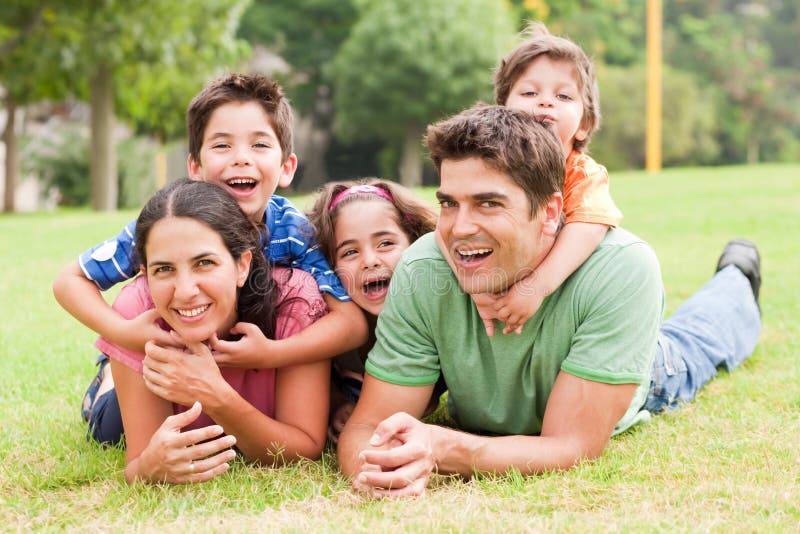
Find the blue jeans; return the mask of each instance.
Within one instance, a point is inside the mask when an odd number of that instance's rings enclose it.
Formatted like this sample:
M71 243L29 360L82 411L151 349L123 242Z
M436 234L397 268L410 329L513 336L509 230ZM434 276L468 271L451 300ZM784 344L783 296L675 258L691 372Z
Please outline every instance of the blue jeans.
M649 393L644 408L652 412L659 412L677 407L681 403L693 400L701 388L716 375L718 367L722 367L730 372L752 353L761 329L760 313L748 280L737 267L730 265L717 273L703 288L681 305L675 313L661 326Z
M101 444L112 445L116 445L122 442L124 438L124 430L121 416L121 412L115 389L112 388L97 398L89 415L87 434L87 439L94 440ZM103 357L108 358L104 354Z

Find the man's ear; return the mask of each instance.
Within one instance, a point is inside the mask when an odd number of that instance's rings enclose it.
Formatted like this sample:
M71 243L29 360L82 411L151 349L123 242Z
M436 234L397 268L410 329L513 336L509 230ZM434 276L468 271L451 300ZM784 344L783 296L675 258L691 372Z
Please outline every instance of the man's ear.
M242 288L249 274L253 256L252 255L252 250L248 250L242 253L237 263L237 287Z
M551 195L541 211L542 223L542 233L549 236L556 236L561 226L561 219L563 207L563 196L560 191Z
M193 156L189 155L187 158L187 169L188 177L193 180L202 180L202 168L200 164L194 160Z
M297 156L292 152L282 164L281 169L281 174L278 181L278 186L284 188L290 186L297 168Z

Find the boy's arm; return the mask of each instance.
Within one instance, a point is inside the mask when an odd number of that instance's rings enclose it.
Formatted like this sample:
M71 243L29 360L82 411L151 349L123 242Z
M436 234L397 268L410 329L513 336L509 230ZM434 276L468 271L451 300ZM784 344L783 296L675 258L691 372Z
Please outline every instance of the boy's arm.
M506 295L497 299L494 305L498 319L506 324L503 330L504 335L513 331L519 332L524 323L536 313L545 297L552 293L574 272L585 262L604 238L608 230L608 225L579 222L573 222L565 225L559 233L553 247L539 266L528 276L519 281L511 287Z
M247 323L238 323L231 332L235 334L242 334L242 338L237 341L226 341L214 339L211 344L216 362L221 366L252 368L276 368L290 365L311 363L332 358L364 345L368 337L367 321L361 309L352 301L343 302L326 293L323 296L330 312L302 330L284 339L274 340L267 339L257 326Z
M161 344L172 344L171 336L156 324L159 317L155 310L149 310L130 320L125 319L106 302L96 284L85 276L77 261L73 261L58 274L53 284L53 291L56 299L65 310L86 326L108 340L127 349L143 352L145 343L151 339Z

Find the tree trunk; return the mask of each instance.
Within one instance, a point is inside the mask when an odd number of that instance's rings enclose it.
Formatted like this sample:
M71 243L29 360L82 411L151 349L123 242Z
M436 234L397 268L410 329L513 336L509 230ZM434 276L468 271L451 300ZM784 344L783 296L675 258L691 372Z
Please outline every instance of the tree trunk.
M328 178L325 160L326 153L330 142L330 132L322 130L312 130L308 144L302 160L303 170L302 180L296 184L296 189L304 191L313 191L320 187L326 182Z
M420 155L422 128L416 125L411 125L406 128L403 144L399 171L401 184L407 187L417 187L421 185L422 181L422 164Z
M115 121L113 105L113 82L110 69L106 64L99 64L90 82L91 137L90 150L90 168L91 200L92 208L99 211L111 211L117 208L118 187L117 182L117 162L116 145L113 138Z
M755 164L759 162L760 156L760 147L759 142L751 133L751 137L748 139L747 146L747 164Z
M15 194L19 171L19 158L16 133L15 128L16 104L12 96L9 93L6 98L7 121L5 129L3 133L3 141L5 145L5 182L3 211L11 213L15 211Z

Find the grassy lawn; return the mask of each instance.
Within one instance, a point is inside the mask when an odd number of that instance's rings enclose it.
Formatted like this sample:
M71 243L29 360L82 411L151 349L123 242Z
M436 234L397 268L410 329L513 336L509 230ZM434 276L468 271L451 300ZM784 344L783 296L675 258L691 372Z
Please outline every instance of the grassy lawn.
M0 421L0 530L165 531L390 531L574 531L796 531L800 522L800 233L800 165L767 166L669 170L655 177L640 173L615 173L611 191L625 215L624 226L649 241L660 258L670 313L710 277L723 244L732 237L748 237L760 245L763 261L762 305L764 328L757 351L733 375L721 374L694 403L613 439L603 458L568 471L527 478L519 476L481 477L468 481L437 476L425 498L395 502L369 502L352 494L338 472L330 450L322 460L282 469L256 468L242 463L209 484L187 487L127 486L122 477L123 452L87 443L78 405L93 372L94 334L60 310L49 287L58 269L83 250L118 231L135 213L96 214L85 211L0 216ZM432 199L432 190L420 192Z

